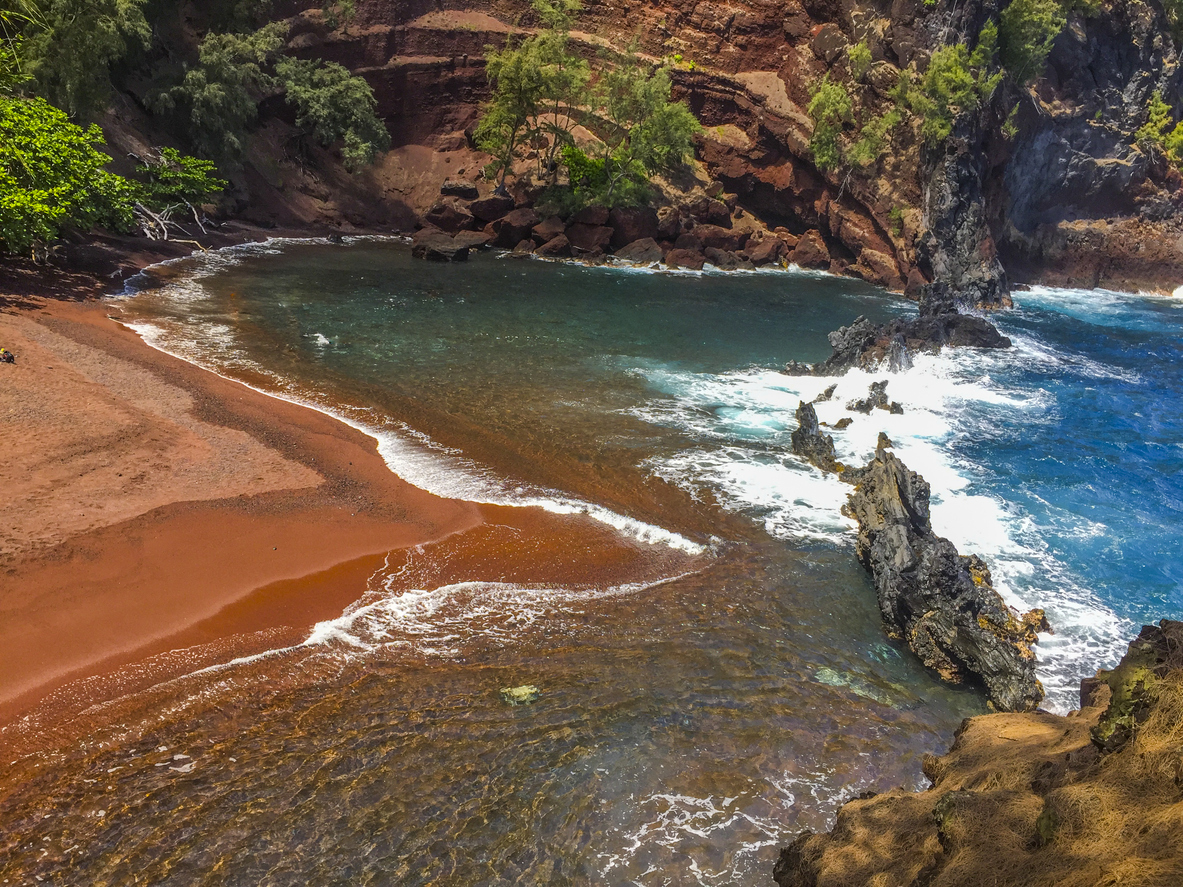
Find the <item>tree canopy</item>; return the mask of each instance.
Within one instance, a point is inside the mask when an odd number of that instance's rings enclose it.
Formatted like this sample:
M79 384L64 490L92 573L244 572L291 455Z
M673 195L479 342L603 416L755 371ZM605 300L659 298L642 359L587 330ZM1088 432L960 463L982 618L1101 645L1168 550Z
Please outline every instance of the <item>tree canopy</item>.
M570 28L580 7L578 0L535 0L534 7L543 25L536 34L500 50L488 49L487 71L494 93L476 129L477 144L494 157L485 174L503 180L529 150L537 153L539 171L553 173L560 157L579 202L595 201L609 206L645 200L649 176L680 164L693 152L692 138L700 124L684 103L670 102L671 81L668 69L645 64L634 49L615 57L605 57L596 71L570 47ZM576 147L571 130L582 124L599 139L589 154Z

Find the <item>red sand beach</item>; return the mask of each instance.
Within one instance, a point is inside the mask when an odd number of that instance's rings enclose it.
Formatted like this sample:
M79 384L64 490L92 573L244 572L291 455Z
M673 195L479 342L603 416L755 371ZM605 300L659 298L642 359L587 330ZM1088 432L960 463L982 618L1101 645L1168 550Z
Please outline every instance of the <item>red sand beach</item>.
M113 319L103 301L67 302L21 296L19 307L0 299L0 342L19 356L15 365L0 365L0 415L4 422L0 483L5 506L0 523L0 729L0 745L12 751L39 747L39 734L89 706L229 658L301 641L315 622L334 618L361 595L389 552L449 539L431 549L430 579L442 583L474 578L523 582L621 582L655 578L686 567L688 559L667 549L626 543L614 531L579 516L554 516L536 509L500 508L440 498L403 482L387 468L373 439L325 414L276 399L155 350Z

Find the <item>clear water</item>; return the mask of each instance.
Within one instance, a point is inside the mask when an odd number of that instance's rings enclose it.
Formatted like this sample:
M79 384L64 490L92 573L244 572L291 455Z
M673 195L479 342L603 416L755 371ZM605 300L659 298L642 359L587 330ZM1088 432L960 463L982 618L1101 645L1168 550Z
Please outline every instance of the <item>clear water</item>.
M778 848L803 828L826 828L840 799L868 788L921 784L920 755L944 747L961 718L984 710L977 694L944 686L883 637L870 583L854 561L842 485L787 455L797 401L839 384L818 415L832 424L879 374L854 373L839 380L790 378L777 371L784 362L825 357L825 333L863 313L880 321L911 307L857 282L801 274L671 275L480 256L465 266L413 263L405 245L360 241L346 247L277 243L178 265L174 281L132 297L123 308L151 341L236 377L332 411L376 434L390 466L416 484L444 494L586 517L591 561L613 548L670 553L670 569L642 581L606 580L597 570L559 582L516 581L512 565L541 557L507 526L389 559L342 618L318 625L302 645L186 678L113 705L92 739L55 756L19 760L0 781L0 878L95 884L740 884L765 882ZM1183 615L1183 587L1169 567L1179 533L1182 481L1183 310L1175 300L1044 290L1019 295L1019 308L999 318L1014 350L924 357L887 387L906 413L861 417L834 438L844 462L864 462L885 430L903 459L932 483L936 529L991 562L1000 588L1016 606L1044 606L1058 634L1040 640L1040 672L1054 710L1072 707L1079 678L1118 657L1136 622ZM528 682L542 690L537 704L511 708L497 691Z

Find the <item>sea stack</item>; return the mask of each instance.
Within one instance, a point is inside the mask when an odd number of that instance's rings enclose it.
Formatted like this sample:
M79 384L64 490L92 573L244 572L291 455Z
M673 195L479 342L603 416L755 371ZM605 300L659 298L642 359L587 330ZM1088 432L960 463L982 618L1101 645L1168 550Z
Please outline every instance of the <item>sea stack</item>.
M1029 711L1037 708L1045 693L1035 674L1034 631L1047 625L1039 609L1019 618L993 588L989 569L978 556L961 556L952 542L933 533L929 511L930 485L889 450L890 442L881 434L875 457L858 475L858 482L844 510L859 523L855 555L874 579L880 610L889 633L905 640L924 663L950 682L981 681L995 707L1004 711Z

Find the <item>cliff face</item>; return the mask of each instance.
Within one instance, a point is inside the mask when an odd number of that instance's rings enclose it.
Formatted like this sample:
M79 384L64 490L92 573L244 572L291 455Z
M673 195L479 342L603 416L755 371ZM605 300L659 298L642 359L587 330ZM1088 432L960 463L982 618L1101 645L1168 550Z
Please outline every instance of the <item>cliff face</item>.
M814 166L809 149L813 126L807 112L811 86L827 74L850 89L859 122L897 106L891 92L909 64L923 71L934 48L953 43L973 44L984 22L998 18L1002 0L925 4L924 0L660 0L648 3L587 0L573 42L589 57L636 39L652 59L675 60L675 96L686 99L705 126L696 152L707 174L724 186L729 205L780 232L790 250L799 237L809 242L812 264L910 293L988 307L1006 306L1011 282L1172 289L1183 281L1183 178L1169 163L1134 146L1132 133L1145 122L1147 104L1155 91L1177 109L1183 87L1178 46L1158 0L1103 0L1093 15L1076 8L1052 49L1045 72L1030 88L1004 84L974 113L960 115L950 138L938 147L924 147L918 119L907 114L876 161L823 172ZM367 78L396 146L375 168L353 179L341 173L330 152L314 150L310 164L292 162L283 151L291 121L278 103L261 107L263 122L243 173L235 175L239 211L254 221L279 224L386 225L408 231L437 198L444 178L476 179L485 158L466 140L489 93L483 63L485 49L536 23L527 0L358 0L355 20L333 31L311 0L279 0L273 11L292 22L291 45L297 54L334 60ZM114 147L136 147L136 134L152 129L131 101L116 111ZM866 40L874 62L859 80L849 71L848 47ZM1018 135L1003 137L1002 124L1012 112Z
M850 801L841 810L829 835L803 834L782 852L773 876L780 887L812 887L988 884L1060 887L1127 884L1176 886L1183 878L1183 712L1183 623L1164 620L1159 626L1145 626L1118 668L1082 683L1082 709L1063 717L1044 713L986 715L966 720L946 756L925 758L924 770L934 786L921 794L895 790Z
M813 165L808 148L812 125L806 112L811 84L827 73L850 84L866 116L887 109L901 67L924 64L931 50L948 42L971 42L1002 5L994 0L928 7L920 0L872 2L821 0L667 0L646 4L588 0L575 40L591 56L605 43L624 45L635 37L653 58L681 58L675 74L677 94L687 99L706 127L697 153L711 175L721 181L742 209L796 237L817 230L835 270L916 294L932 279L948 284L957 301L988 306L1006 305L1010 281L1173 289L1183 278L1178 220L1183 180L1161 160L1156 162L1131 144L1153 91L1177 105L1183 75L1162 7L1137 0L1108 0L1094 16L1075 11L1053 48L1045 75L1030 88L1003 87L974 115L963 115L950 139L938 149L924 149L915 120L896 129L884 157L868 166L822 173ZM330 32L304 2L281 3L280 14L299 15L295 38L299 51L336 60L367 77L375 89L404 166L413 161L406 147L423 145L444 154L464 148L463 131L474 124L487 91L481 57L486 45L504 42L514 22L529 28L533 14L522 0L462 0L440 4L417 0L363 0L349 29ZM866 39L875 61L860 85L847 72L847 46ZM999 134L1001 122L1014 107L1019 133L1010 143ZM425 195L401 194L419 212Z

